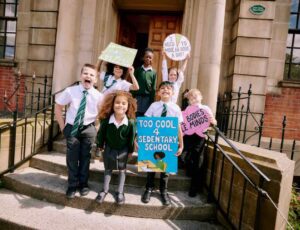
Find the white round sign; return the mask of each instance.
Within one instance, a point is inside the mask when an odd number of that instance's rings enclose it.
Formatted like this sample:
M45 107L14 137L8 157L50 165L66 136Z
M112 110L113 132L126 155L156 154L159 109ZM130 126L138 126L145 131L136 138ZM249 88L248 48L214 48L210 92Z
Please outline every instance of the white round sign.
M184 36L180 34L170 34L170 35L166 37L163 43L163 47L166 54L169 58L173 60L178 61L184 60L189 53L190 53L191 47L189 40Z

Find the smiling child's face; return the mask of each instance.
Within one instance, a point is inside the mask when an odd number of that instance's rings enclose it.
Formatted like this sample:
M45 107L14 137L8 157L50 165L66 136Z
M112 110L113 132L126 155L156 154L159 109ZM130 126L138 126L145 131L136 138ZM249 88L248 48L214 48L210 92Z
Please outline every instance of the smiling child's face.
M170 100L174 93L173 91L173 87L170 85L164 85L160 87L158 93L158 94L163 102L168 102Z
M143 58L144 62L144 66L147 67L152 65L153 53L149 51L147 51L144 56Z
M113 109L115 114L121 116L121 117L125 116L126 113L128 109L128 98L125 96L116 96L115 100L114 101Z
M80 77L81 81L82 84L85 89L89 89L93 87L93 86L96 82L96 70L92 68L88 67L84 67L82 70L81 75Z

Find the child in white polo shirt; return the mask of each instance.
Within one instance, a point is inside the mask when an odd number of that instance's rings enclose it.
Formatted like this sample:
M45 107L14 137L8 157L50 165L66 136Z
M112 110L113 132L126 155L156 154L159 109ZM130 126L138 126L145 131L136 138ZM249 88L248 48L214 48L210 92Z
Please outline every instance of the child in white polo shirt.
M81 196L86 196L89 192L88 182L90 158L91 156L90 151L94 142L96 134L95 121L102 101L103 95L100 93L93 87L96 82L96 78L97 72L94 65L86 64L82 68L80 77L81 81L79 85L66 88L56 99L55 115L60 128L66 138L67 144L67 152L68 182L68 188L66 192L67 198L74 198L78 187ZM66 121L63 117L63 110L65 106L69 106L66 113Z
M158 94L162 100L155 102L153 102L148 109L145 114L145 116L150 117L178 117L178 137L179 143L178 150L175 156L180 156L182 152L183 148L183 140L181 128L179 124L183 122L182 112L179 106L171 101L171 97L173 96L173 83L168 81L164 81L159 85ZM162 202L165 205L170 205L170 200L169 196L167 192L168 184L168 179L169 175L166 173L160 173L160 190ZM155 172L147 172L147 178L146 189L142 197L142 202L147 203L150 201L150 197L153 189L154 189L154 184Z

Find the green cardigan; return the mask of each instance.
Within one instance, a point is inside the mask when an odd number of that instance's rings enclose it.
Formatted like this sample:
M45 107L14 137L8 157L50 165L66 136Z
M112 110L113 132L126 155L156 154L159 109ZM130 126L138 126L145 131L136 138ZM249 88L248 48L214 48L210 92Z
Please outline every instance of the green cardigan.
M128 152L131 153L134 151L134 142L136 131L136 126L134 120L128 120L128 126L124 125L121 125L118 129L113 123L109 124L109 118L107 118L100 121L100 128L97 135L97 147L102 148L106 145L113 149L119 150L124 149L127 145L128 149Z
M139 85L139 90L135 91L131 91L131 92L134 97L138 95L145 96L145 95L149 95L150 97L151 103L154 102L155 96L156 87L157 75L155 70L150 70L146 71L142 68L144 67L139 67L135 70L134 74L136 78Z

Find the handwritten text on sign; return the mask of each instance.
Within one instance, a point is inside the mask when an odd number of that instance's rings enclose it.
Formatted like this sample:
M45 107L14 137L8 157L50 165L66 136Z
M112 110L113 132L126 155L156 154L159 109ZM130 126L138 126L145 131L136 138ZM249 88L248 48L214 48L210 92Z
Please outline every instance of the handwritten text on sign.
M185 111L182 112L184 121L181 125L182 131L184 135L191 135L195 133L200 137L204 137L206 135L202 134L206 131L210 124L210 116L208 112L204 109L197 106L188 106Z
M140 167L138 167L139 171L149 172L152 170L154 173L157 168L154 167L162 163L157 161L162 161L166 165L165 172L177 173L177 158L175 155L178 149L178 117L137 117L137 131L138 153L138 165L143 165ZM156 153L160 153L156 155Z
M105 49L98 58L107 62L126 67L128 67L132 66L134 60L137 52L137 50L116 44L112 42L105 48Z
M191 46L189 40L184 36L180 34L172 34L168 36L167 36L165 40L164 39L163 47L166 54L170 59L177 61L184 60L188 54L189 52L190 54Z

